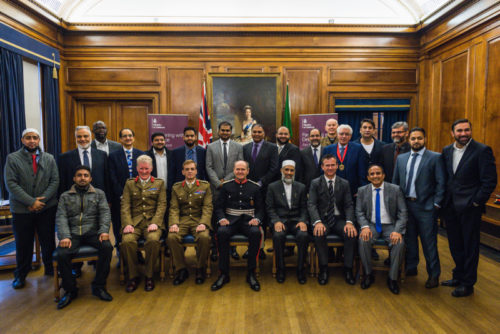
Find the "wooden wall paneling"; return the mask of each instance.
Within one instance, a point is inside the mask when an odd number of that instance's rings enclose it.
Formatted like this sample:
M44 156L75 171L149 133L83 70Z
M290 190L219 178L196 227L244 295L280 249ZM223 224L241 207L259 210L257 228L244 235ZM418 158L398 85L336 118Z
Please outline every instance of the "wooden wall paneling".
M225 72L230 73L260 73L264 72L264 67L226 67L225 70Z
M482 38L471 41L469 63L469 69L468 73L469 77L469 83L468 112L467 116L472 123L473 135L479 141L484 142L484 137L485 133L483 123L484 125L485 95L486 89L485 85L486 77L486 44Z
M152 101L116 101L116 119L117 125L116 130L118 131L124 127L131 128L135 134L135 140L134 147L144 151L149 149L150 144L148 129L147 115L153 112Z
M132 67L130 66L118 68L108 67L76 67L70 66L66 68L66 81L68 85L106 85L119 86L123 85L128 86L160 86L160 67Z
M168 68L168 98L170 106L169 111L170 114L188 114L188 124L198 129L198 124L201 100L202 86L204 75L204 68Z
M86 125L92 128L93 123L99 120L103 121L110 128L115 128L116 124L114 121L114 111L115 107L113 101L98 101L92 100L90 101L84 100L82 101L78 101L78 106L77 125ZM109 139L113 140L117 140L117 138L112 131L108 133Z

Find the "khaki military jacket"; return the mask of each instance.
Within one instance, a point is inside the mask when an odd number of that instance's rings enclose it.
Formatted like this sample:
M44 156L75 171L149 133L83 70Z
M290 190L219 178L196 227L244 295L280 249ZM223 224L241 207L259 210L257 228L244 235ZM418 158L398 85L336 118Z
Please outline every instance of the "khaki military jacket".
M150 180L143 186L139 177L127 180L123 190L121 205L121 213L122 229L128 225L136 226L145 219L148 220L148 225L152 224L156 224L159 228L163 228L164 217L167 205L166 188L164 180L151 176Z
M204 224L207 228L211 229L211 220L213 208L212 199L212 195L209 182L197 179L191 187L188 186L185 181L175 183L172 188L172 193L169 216L169 226L189 223L190 221L199 224Z
M320 146L324 147L328 146L332 144L329 139L327 135L326 136L321 138ZM335 137L335 140L333 144L337 143L338 141L338 137Z

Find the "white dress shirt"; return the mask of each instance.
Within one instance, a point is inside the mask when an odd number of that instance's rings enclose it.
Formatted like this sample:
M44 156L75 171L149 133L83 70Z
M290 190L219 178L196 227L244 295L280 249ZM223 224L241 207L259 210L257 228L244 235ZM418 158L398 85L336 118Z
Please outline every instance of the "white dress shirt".
M453 146L453 160L452 165L453 169L453 173L455 173L462 158L464 153L471 141L470 139L469 141L464 147L460 148L456 147L456 141Z
M89 165L91 166L89 166L92 170L92 163L91 152L91 148L89 144L89 147L86 149L84 149L80 147L78 147L78 151L80 159L81 165L84 165L84 153L82 153L86 150L88 152L87 157L88 155Z
M292 184L288 184L284 182L283 182L285 193L286 198L288 205L289 208L291 208L292 204Z
M370 144L365 144L361 142L362 145L365 151L369 154L371 154L372 151L374 146L375 141L374 141Z
M410 152L410 157L408 160L406 167L406 175L405 184L407 184L412 161L414 159L416 159L415 165L414 167L413 176L408 194L409 197L417 198L415 186L415 182L419 165L422 159L422 157L425 151L425 147L422 148L422 149L416 152L412 150ZM415 152L417 154L414 158L413 155Z
M102 151L106 152L106 153L109 157L109 147L107 139L106 139L104 143L99 142L101 141L95 140L96 146L96 148Z
M381 224L392 224L392 222L391 218L386 209L384 199L384 184L383 184L378 188L382 190L380 190L380 202ZM371 221L374 225L376 222L376 196L377 192L375 187L373 185L371 186L372 190L372 210ZM361 228L363 228L368 226L364 226Z
M167 180L167 171L168 166L167 157L166 153L164 149L162 150L162 154L158 153L159 152L154 149L153 148L156 163L156 167L157 177L163 179L166 184Z

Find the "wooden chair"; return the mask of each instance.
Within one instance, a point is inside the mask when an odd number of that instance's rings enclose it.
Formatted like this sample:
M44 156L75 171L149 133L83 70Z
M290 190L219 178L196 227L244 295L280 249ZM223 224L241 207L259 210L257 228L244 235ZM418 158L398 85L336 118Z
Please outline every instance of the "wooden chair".
M191 247L195 248L197 245L195 241L195 239L193 235L187 235L185 236L184 236L181 242L184 247L186 248ZM210 278L211 274L211 260L209 255L207 264L206 275L207 278ZM171 259L169 267L169 276L170 278L174 278L174 268L172 259Z
M230 244L229 242L230 247L234 246L236 247L240 246L244 246L248 247L249 243L248 239L245 235L239 234L234 234L230 239ZM233 260L229 264L238 267L243 267L247 266L247 264L246 260L241 260L237 261ZM260 274L259 257L257 255L256 264L256 276L260 276Z
M310 276L313 277L314 275L313 255L313 251L314 245L313 243L309 243L308 248ZM295 247L296 245L296 239L294 235L288 234L287 233L285 243L285 247ZM273 277L276 277L277 269L276 257L276 253L274 250L273 255L272 273ZM285 260L285 267L296 267L296 262L292 263L287 263Z
M327 243L328 248L332 247L336 249L336 261L332 262L328 262L328 267L344 267L344 263L340 257L338 256L339 252L339 248L344 247L344 243L342 238L336 235L326 235ZM316 276L319 272L319 261L317 251L315 246L313 255L315 259L315 264L314 272ZM356 273L353 274L356 278L359 273L359 264L360 262L358 256L355 255L353 265L353 269L356 269Z
M165 237L163 234L160 239L160 279L162 282L165 281L166 274L165 273ZM120 251L120 284L124 284L125 282L125 271L124 267L125 265L125 261L123 256L123 252ZM144 249L145 241L146 240L142 237L138 239L137 243L138 247L137 249L142 252ZM120 247L121 249L121 245L120 243Z
M384 239L380 238L374 241L373 246L372 244L373 249L382 250L386 250L390 253L389 247L387 243ZM385 265L383 260L375 261L372 260L372 269L373 271L377 270L382 271L389 271L391 267ZM406 272L405 263L405 256L406 244L403 249L402 260L400 266L401 266L400 271L400 281L403 283L405 280L405 270ZM359 262L359 269L362 277L364 275L364 269L360 260Z

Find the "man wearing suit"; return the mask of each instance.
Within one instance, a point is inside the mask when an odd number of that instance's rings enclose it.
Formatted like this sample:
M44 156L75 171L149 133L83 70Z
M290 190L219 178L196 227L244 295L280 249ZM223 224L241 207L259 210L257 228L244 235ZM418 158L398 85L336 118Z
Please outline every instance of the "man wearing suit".
M363 119L361 122L361 126L360 131L361 137L352 142L360 144L363 148L366 157L367 165L376 164L382 164L382 149L385 143L381 141L374 138L375 132L375 122L371 119Z
M153 170L151 174L156 178L164 179L166 185L168 184L170 167L172 163L172 152L165 147L165 134L161 132L156 132L151 135L151 139L152 145L150 149L145 153L152 158L153 164ZM167 197L170 198L170 191L171 190L167 189Z
M135 134L133 130L128 128L122 128L119 133L120 141L122 145L122 149L110 153L108 160L109 174L110 175L112 200L111 201L111 208L113 231L116 241L116 247L121 241L121 213L120 215L121 198L126 181L137 176L137 167L136 163L137 157L144 154L144 152L134 148Z
M325 174L320 176L312 181L309 192L308 204L308 211L313 228L313 236L316 248L318 252L319 270L318 281L320 285L325 285L328 281L328 250L326 236L329 234L335 234L341 237L344 241L344 269L346 282L351 285L355 284L355 279L352 271L356 241L357 231L354 225L354 209L348 181L336 175L338 165L336 156L329 154L325 154L321 159L321 167Z
M187 126L183 129L184 136L183 138L185 145L175 148L172 152L172 170L171 174L172 176L169 181L170 185L169 188L175 183L183 180L182 170L184 161L189 160L195 161L198 167L198 172L197 179L206 180L206 151L204 148L197 145L197 138L196 130L192 127Z
M290 138L290 133L287 127L281 126L277 131L276 137L278 149L278 166L282 166L283 161L288 160L293 160L295 163L295 180L300 181L302 180L302 164L300 152L299 148L295 145L289 142ZM276 180L280 180L280 173L277 173Z
M326 147L323 151L323 155L330 154L337 156L338 167L337 175L348 181L350 186L351 194L355 197L359 187L367 183L366 178L367 165L366 163L365 154L361 145L355 143L349 142L352 137L352 129L349 125L343 124L337 128L338 143Z
M282 284L285 280L284 249L287 234L295 235L297 242L298 251L297 268L297 277L300 284L306 284L306 276L304 272L304 262L307 251L308 240L307 197L307 190L303 184L294 180L295 164L294 160L285 160L282 164L281 174L283 179L271 183L268 188L266 198L266 207L267 211L273 231L273 248L276 253L277 267L277 271L276 280Z
M305 185L307 190L309 189L311 181L316 178L320 176L321 172L320 164L319 162L321 158L322 154L322 147L320 144L321 139L321 135L319 130L314 128L310 130L309 135L309 139L310 145L302 150L300 151L301 155L303 167L303 172L302 181Z
M485 208L485 204L496 186L497 180L495 161L491 148L472 139L471 123L466 119L459 119L453 123L451 132L456 142L444 148L442 154L447 177L446 194L444 205L444 215L447 228L450 251L456 266L453 270L453 279L441 283L443 285L457 287L451 294L455 297L464 297L473 293L473 286L477 280L477 269L479 257L479 248L481 215Z
M439 284L440 264L437 246L437 234L438 230L437 219L437 211L441 206L444 198L445 184L445 178L441 154L425 149L426 137L424 128L413 128L409 133L409 140L411 151L398 156L394 172L393 183L400 186L405 196L409 216L405 238L407 246L406 255L406 275L412 276L417 275L417 268L419 260L418 241L418 235L421 241L427 269L428 279L425 284L425 288L436 288Z
M334 144L338 142L337 134L338 122L335 118L331 118L326 121L325 127L326 135L321 140L321 146L324 147Z
M384 168L385 173L387 182L392 182L395 163L398 155L410 151L410 146L407 141L408 133L408 124L405 122L397 122L392 125L391 130L391 137L394 143L387 144L383 146L382 151L382 165Z
M69 190L74 183L73 179L76 167L83 165L89 167L91 170L92 181L91 183L93 187L103 191L110 202L110 195L108 161L106 153L100 150L91 147L91 132L89 126L77 126L75 130L75 134L77 145L76 149L63 153L59 158L59 173L60 177L59 194Z
M371 259L370 255L374 240L382 238L389 244L390 250L390 265L389 276L387 281L389 290L395 294L399 294L399 287L397 283L398 273L401 261L403 261L404 241L403 237L407 221L407 210L403 194L399 186L384 182L385 175L381 166L373 163L368 170L368 180L372 183L361 187L358 191L356 210L356 214L357 220L360 226L359 247L360 258L365 272L365 276L361 283L361 289L368 289L374 281L374 276L372 272Z
M106 139L107 133L107 128L104 122L99 120L94 123L93 126L94 139L91 144L92 148L101 150L105 152L108 157L110 153L121 149L121 145L114 141Z

